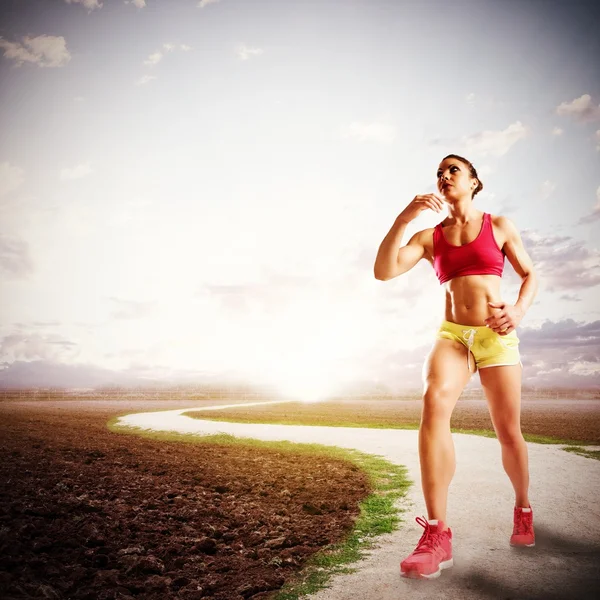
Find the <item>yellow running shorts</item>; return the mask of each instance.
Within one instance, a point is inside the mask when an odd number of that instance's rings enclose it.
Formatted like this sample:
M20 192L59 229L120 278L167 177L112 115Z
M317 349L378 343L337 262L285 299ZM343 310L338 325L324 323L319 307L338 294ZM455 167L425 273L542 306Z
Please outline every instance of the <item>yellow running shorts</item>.
M467 365L470 371L470 356L472 352L477 369L495 366L506 366L522 364L518 347L519 341L515 330L503 337L486 326L470 326L458 324L444 320L436 335L437 339L448 339L460 342L467 348Z

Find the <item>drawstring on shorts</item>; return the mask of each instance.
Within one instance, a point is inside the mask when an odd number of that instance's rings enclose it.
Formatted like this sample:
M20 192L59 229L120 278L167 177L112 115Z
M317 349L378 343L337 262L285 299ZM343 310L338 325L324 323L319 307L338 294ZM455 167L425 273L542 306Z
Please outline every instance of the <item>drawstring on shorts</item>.
M477 331L471 328L471 329L462 329L463 335L463 339L467 342L468 346L467 361L467 366L470 373L470 361L471 349L474 343L474 336L476 335Z

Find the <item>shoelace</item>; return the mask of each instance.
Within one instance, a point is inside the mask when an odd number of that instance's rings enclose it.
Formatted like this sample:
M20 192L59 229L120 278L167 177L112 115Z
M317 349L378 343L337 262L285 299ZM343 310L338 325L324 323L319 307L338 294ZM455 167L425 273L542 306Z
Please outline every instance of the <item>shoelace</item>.
M417 517L416 520L425 530L420 539L414 552L414 554L425 553L431 550L435 550L440 544L440 533L434 533L430 525L426 519L421 517Z
M463 335L463 339L467 342L468 346L467 361L467 365L470 373L470 363L471 349L474 343L474 337L477 333L475 329L462 329Z
M528 534L531 528L531 523L532 519L530 518L531 513L525 513L521 512L517 514L515 525L515 534L520 535Z

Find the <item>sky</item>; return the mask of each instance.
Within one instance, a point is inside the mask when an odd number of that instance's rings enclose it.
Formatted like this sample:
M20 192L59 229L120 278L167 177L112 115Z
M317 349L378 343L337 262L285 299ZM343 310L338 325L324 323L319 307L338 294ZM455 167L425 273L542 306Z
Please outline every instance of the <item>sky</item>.
M374 279L373 264L380 243L398 215L415 195L434 192L438 163L449 152L471 159L485 187L474 199L478 209L510 218L517 227L539 275L539 295L519 326L524 386L600 387L600 62L600 9L587 2L540 0L503 1L281 0L7 0L0 13L0 385L92 386L108 382L186 381L239 381L269 386L302 399L319 399L353 386L383 386L395 391L420 387L423 362L443 318L444 290L426 260L401 277L384 282ZM501 294L508 304L517 300L519 280L507 260ZM446 215L425 211L410 225L404 238L441 221Z

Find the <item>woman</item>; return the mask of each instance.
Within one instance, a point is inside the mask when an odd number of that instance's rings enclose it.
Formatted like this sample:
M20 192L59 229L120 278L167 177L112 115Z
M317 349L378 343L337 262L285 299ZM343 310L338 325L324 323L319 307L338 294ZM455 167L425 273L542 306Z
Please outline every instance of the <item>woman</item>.
M446 514L448 489L455 470L455 454L450 428L451 413L464 387L478 368L494 428L501 447L503 465L515 491L514 524L510 545L534 546L533 515L528 496L529 481L527 448L520 429L521 378L522 372L516 329L537 293L537 282L532 263L512 222L504 217L490 215L474 207L473 198L483 187L474 167L466 158L451 154L442 159L437 172L437 193L417 195L399 215L380 246L374 268L375 278L386 281L407 272L423 258L431 263L441 284L445 284L445 316L423 370L424 389L421 421L419 431L419 450L422 486L429 520L416 518L425 530L414 552L401 563L402 576L430 579L439 576L442 569L452 566L452 531L447 525ZM419 231L401 248L401 242L407 225L426 209L442 212L445 202L449 215L435 227ZM500 285L505 255L522 280L517 302L513 305L502 302Z

